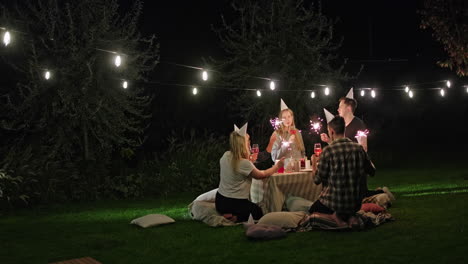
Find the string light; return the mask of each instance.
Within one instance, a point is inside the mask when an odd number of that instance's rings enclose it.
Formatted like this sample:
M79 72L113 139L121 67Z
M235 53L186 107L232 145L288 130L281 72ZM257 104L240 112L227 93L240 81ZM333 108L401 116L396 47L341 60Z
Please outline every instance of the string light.
M371 92L371 97L374 98L376 97L376 93L373 89Z
M364 95L365 97L365 90L361 90L360 94L362 98Z
M261 95L262 95L260 90L257 90L256 93L259 98Z
M405 92L408 93L409 91L409 87L407 85L405 88Z
M128 82L127 81L123 81L122 83L122 87L125 89L127 89L128 85Z
M270 83L270 88L271 90L275 90L275 83L276 82L272 81Z
M203 71L202 74L202 79L203 81L207 81L208 79L208 75L207 71Z
M48 80L50 79L51 75L50 71L47 70L46 72L45 70L44 77L47 81Z
M448 80L447 79L446 85L449 89L451 86L451 82Z
M315 98L315 93L313 90L311 93L311 98ZM468 91L468 88L467 89Z
M411 98L413 98L413 91L411 90L408 91L408 96Z
M466 86L466 91L468 94L468 86Z
M440 89L440 94L443 98L445 95L445 91L442 87L442 89Z
M4 34L3 38L3 42L5 46L8 46L10 44L11 38L9 31L6 31Z
M329 87L325 87L325 88L324 92L327 97L330 93Z
M115 66L118 67L121 65L121 57L120 55L116 55L114 61Z
M195 87L193 87L192 91L193 95L197 95L198 91L199 90Z

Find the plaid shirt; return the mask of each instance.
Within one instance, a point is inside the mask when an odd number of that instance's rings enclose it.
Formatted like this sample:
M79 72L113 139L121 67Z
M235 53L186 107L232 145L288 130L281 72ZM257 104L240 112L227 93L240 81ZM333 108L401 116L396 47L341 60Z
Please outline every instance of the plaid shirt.
M322 183L322 191L319 198L321 203L338 213L351 214L357 212L360 208L363 195L368 186L363 186L363 181L368 174L372 174L374 169L368 156L361 145L353 142L347 138L342 138L334 141L328 146L324 148L320 158L320 162L314 180L316 184Z

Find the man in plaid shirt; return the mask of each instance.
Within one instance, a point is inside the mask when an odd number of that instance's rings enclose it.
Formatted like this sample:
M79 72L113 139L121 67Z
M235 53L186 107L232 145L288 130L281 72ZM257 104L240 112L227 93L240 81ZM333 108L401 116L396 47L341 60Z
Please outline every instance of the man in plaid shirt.
M332 141L329 146L325 147L320 156L320 164L316 155L312 156L313 168L316 173L313 181L317 184L322 183L322 191L318 200L313 204L309 210L310 213L317 212L328 214L332 214L336 212L337 216L346 220L352 215L360 209L362 200L367 189L366 179L367 175L375 175L375 169L366 152L361 145L352 141L344 136L345 122L342 117L336 116L333 120L328 123L328 131Z

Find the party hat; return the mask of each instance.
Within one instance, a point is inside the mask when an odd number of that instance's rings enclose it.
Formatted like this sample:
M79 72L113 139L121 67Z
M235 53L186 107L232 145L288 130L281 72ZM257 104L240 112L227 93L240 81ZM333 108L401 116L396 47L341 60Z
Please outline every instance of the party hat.
M234 131L238 133L239 135L244 136L246 135L247 131L247 124L249 123L245 123L240 129L234 124Z
M354 97L353 88L351 88L348 93L347 92L346 98L354 99Z
M281 101L281 111L285 109L288 109L288 107L283 100L282 98Z
M329 123L335 116L326 109L325 108L323 109L324 111L327 123Z

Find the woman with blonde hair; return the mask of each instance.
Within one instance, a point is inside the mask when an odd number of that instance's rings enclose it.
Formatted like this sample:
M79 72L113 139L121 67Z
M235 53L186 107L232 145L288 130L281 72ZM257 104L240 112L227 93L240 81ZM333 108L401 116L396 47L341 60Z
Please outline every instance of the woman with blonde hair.
M270 138L270 142L268 148L267 146L267 151L271 150L271 156L273 161L277 160L283 157L291 157L295 159L299 159L305 156L305 149L301 133L295 126L294 118L294 114L292 110L288 108L281 98L281 110L278 116L281 120L281 124L279 126L277 130L275 130Z
M232 214L238 222L243 222L248 220L250 213L255 220L260 219L263 215L261 208L257 205L249 200L252 178L257 179L267 178L277 171L279 167L283 166L283 160L281 160L274 166L266 170L258 170L251 161L255 161L256 157L250 154L249 148L250 142L249 136L246 132L247 128L247 123L240 129L234 125L234 130L230 135L230 150L225 152L220 161L220 182L218 191L216 195L215 203L217 211L222 214Z

